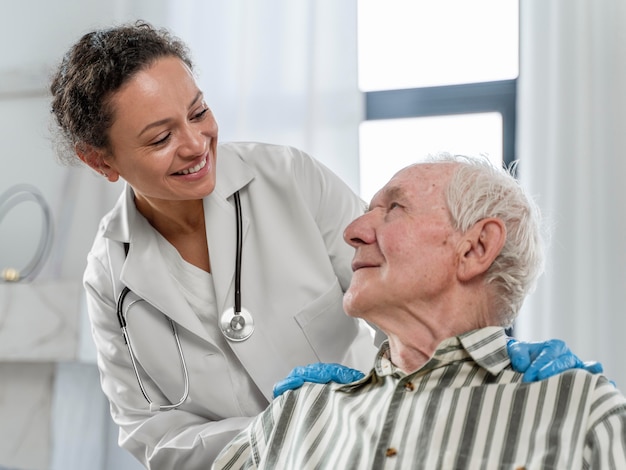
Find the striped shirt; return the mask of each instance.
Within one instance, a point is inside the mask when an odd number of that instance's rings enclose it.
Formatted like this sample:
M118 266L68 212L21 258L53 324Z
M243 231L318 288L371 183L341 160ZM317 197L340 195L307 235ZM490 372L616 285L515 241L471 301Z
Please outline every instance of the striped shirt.
M287 392L277 399L225 448L215 462L214 469L394 469L606 469L626 469L626 399L604 376L591 374L581 369L574 369L540 382L521 383L521 374L512 371L506 348L507 338L502 328L488 327L448 339L441 343L431 359L416 372L406 374L394 367L388 358L388 344L383 344L370 374L361 380L348 385L307 383L299 389Z

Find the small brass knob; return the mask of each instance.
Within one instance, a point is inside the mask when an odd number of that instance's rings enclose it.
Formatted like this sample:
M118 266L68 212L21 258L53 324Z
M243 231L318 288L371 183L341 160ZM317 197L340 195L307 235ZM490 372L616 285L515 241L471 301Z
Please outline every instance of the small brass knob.
M1 274L3 279L8 282L16 282L20 280L20 274L18 270L14 268L4 268Z

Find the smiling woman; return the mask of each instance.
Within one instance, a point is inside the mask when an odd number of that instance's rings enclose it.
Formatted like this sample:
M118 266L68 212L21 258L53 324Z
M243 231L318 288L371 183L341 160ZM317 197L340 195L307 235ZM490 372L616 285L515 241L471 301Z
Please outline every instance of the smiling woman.
M89 255L84 282L103 389L110 402L113 419L120 427L120 444L132 452L147 468L207 468L222 446L271 402L273 385L297 366L320 361L345 364L363 370L375 351L369 328L344 314L341 299L350 282L352 249L341 240L344 227L364 211L364 203L339 178L311 157L296 148L256 143L218 143L218 125L196 81L187 49L177 38L144 22L94 31L85 35L67 52L52 83L53 112L60 131L62 158L81 161L112 182L124 179L126 186L116 206L103 219Z
M113 182L121 176L134 188L136 203L157 206L171 200L199 200L213 191L215 184L215 168L218 126L203 97L188 66L177 57L165 57L137 72L111 99L111 105L115 110L115 118L109 131L110 149L99 149L86 144L79 150L78 156L90 166ZM159 211L168 212L166 203Z

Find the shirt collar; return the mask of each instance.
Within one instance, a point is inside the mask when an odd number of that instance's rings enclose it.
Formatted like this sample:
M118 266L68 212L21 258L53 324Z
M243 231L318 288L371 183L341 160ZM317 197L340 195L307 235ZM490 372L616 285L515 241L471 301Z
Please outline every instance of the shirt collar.
M454 362L470 359L493 375L497 375L511 363L506 346L508 338L503 327L487 327L470 331L457 336L448 338L441 342L428 362L418 370L408 375L411 375L445 366ZM403 377L407 375L393 364L389 358L389 344L386 340L381 346L375 360L374 366L370 373L360 380L342 387L346 390L357 388L362 384L370 383L386 376L394 375Z

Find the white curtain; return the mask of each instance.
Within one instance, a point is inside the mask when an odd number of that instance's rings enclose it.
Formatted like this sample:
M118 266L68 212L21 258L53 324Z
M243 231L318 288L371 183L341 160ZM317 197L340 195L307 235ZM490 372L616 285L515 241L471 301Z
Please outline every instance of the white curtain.
M356 0L175 0L170 5L170 27L191 46L200 85L220 124L220 141L253 140L293 145L312 154L341 176L354 190L358 192L358 127L363 111L362 97L357 88Z
M582 359L602 361L607 374L622 391L626 391L626 367L622 364L626 351L626 246L626 112L626 2L622 0L521 0L521 54L518 102L518 152L521 180L537 198L548 220L548 227L552 233L546 273L520 315L516 331L519 338L537 340L555 337L564 339Z

